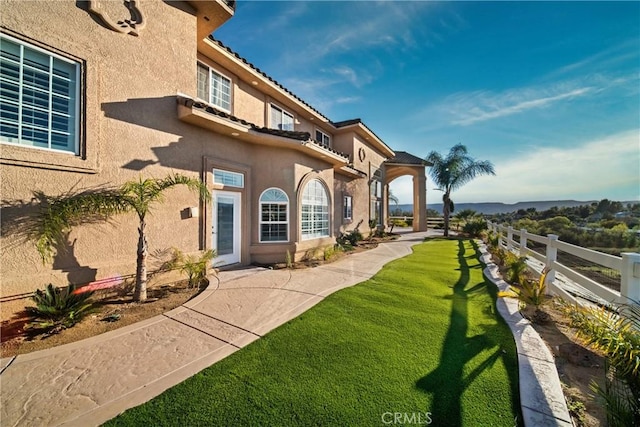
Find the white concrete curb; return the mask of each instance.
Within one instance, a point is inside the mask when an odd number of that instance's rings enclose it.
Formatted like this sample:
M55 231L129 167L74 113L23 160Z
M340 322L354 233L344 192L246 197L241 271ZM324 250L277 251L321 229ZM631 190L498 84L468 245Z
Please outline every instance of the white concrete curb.
M525 427L557 426L568 427L573 426L566 403L552 353L532 326L529 320L525 319L519 311L517 300L510 298L499 298L496 302L497 309L512 331L516 343L519 369L519 385L522 414ZM509 285L501 278L497 265L493 261L485 245L480 242L479 249L481 256L480 260L485 264L484 275L496 285L501 292L507 290Z

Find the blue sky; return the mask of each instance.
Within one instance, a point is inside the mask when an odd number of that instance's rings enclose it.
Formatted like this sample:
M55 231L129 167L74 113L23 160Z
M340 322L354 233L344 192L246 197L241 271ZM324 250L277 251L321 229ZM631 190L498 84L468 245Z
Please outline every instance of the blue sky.
M433 149L444 154L456 143L465 144L474 158L493 161L497 176L479 178L452 194L455 202L506 202L565 199L588 200L640 200L640 2L540 2L308 1L238 1L235 16L215 32L214 36L335 122L358 117L393 149L406 151L423 158ZM411 203L411 179L399 178L391 187L402 203ZM440 202L441 192L429 190L429 202Z

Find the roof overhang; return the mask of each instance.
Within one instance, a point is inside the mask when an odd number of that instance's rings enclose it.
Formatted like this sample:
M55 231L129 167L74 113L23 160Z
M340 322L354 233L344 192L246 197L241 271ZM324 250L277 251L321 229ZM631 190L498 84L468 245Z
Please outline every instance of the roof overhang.
M355 133L361 137L371 146L379 151L384 157L389 158L393 157L395 154L393 150L387 145L363 123L359 120L347 125L336 127L336 134L351 132Z
M322 145L313 140L306 134L298 132L289 132L293 137L288 137L286 132L281 132L260 128L243 120L227 115L215 114L207 111L207 107L185 95L178 95L177 100L179 120L238 140L254 144L291 149L301 152L311 157L320 159L332 165L336 168L347 166L349 160L347 156Z
M194 9L197 19L197 37L198 43L222 25L234 15L235 1L215 0L192 0L186 2Z
M334 169L336 172L349 177L354 178L366 178L368 175L364 172L354 168L352 165L344 165L342 166L335 166Z
M228 70L237 76L241 80L252 85L257 88L262 92L276 101L286 105L288 109L299 115L306 120L319 123L327 124L331 123L329 119L286 89L273 79L241 57L220 43L209 38L204 38L198 45L198 49L203 55L211 58L215 58L215 62Z

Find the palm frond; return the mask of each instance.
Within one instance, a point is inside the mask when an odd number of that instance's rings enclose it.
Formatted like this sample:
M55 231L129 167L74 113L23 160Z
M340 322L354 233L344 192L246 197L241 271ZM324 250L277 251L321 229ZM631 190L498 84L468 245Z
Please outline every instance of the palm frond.
M116 214L127 212L131 209L126 199L120 191L111 189L93 189L74 194L66 194L62 196L48 196L40 192L33 193L41 202L41 209L37 216L32 234L36 239L36 247L44 262L49 259L55 254L57 246L63 243L66 233L74 226L103 221Z
M440 188L447 193L457 189L480 175L494 175L495 171L491 162L487 161L478 161L468 155L467 147L461 144L457 144L450 149L446 157L434 151L430 152L426 159L434 165L429 169L429 173L434 183Z

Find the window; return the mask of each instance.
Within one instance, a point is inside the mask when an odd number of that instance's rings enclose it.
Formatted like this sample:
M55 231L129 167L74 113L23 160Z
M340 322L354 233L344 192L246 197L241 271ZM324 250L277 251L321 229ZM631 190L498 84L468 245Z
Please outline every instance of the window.
M314 179L305 186L302 197L302 219L301 224L302 236L302 240L305 240L329 236L329 201L326 189L320 180Z
M281 190L274 187L264 191L260 197L260 242L285 242L289 240L288 235L288 211L289 201L287 195Z
M217 107L231 113L231 80L223 76L205 65L197 63L197 83L198 97Z
M330 136L320 130L316 130L316 136L315 138L318 142L327 147L330 147Z
M274 105L271 105L271 128L276 129L290 131L294 131L294 120L293 115L289 113Z
M66 152L79 154L79 80L80 67L78 63L2 34L0 48L0 142Z
M229 187L244 188L244 175L240 173L216 169L213 169L214 183L223 185Z
M344 196L343 203L343 219L348 221L352 220L352 211L353 213L352 204L352 196Z
M377 169L373 172L370 184L370 220L376 220L378 225L380 225L381 215L382 187L382 173L381 169Z

